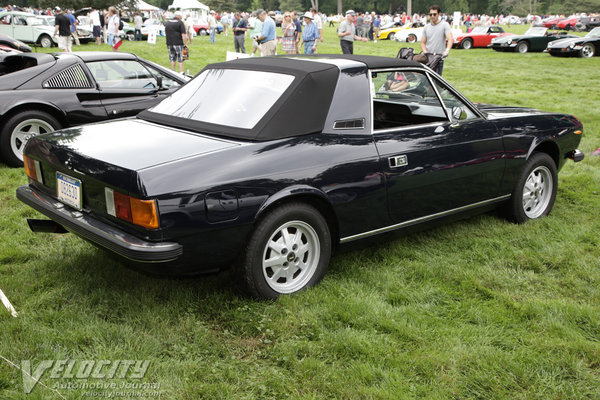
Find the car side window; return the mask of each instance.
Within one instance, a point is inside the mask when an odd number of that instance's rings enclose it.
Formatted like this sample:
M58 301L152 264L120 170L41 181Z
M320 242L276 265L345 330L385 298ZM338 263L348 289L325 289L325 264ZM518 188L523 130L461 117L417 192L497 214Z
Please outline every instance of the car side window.
M444 85L436 79L434 79L434 83L441 97L448 114L455 120L469 120L474 119L478 117L466 104Z
M14 21L14 25L18 25L25 26L27 25L27 21L25 17L17 16L15 16Z
M1 18L0 19L0 23L4 24L5 25L10 25L11 21L11 15L5 15Z
M85 63L97 82L101 89L155 89L159 87L156 79L150 72L150 71L137 61L129 60L110 60L106 61L98 61Z
M372 72L373 112L373 122L375 130L385 129L445 121L449 120L437 96L426 75L422 72L404 71L397 70L393 71Z

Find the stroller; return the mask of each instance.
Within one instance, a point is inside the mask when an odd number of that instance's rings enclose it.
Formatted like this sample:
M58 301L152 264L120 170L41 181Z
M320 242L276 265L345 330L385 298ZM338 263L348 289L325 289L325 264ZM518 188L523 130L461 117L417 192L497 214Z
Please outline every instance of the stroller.
M427 66L433 70L436 71L439 66L440 62L443 60L443 56L440 54L434 54L430 53L422 54L424 53L414 54L414 48L405 47L400 49L396 57L400 59L412 60L417 56L425 56L427 59L426 63L421 60L417 60Z

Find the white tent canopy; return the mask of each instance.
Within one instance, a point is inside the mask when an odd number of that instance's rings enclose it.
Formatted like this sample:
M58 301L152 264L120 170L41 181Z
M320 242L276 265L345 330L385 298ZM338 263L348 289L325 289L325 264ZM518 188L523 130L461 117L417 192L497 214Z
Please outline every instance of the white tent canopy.
M172 4L168 7L169 9L192 10L203 10L207 12L209 11L209 7L205 4L201 3L197 0L174 0Z
M141 11L157 11L160 9L159 8L149 4L142 0L137 0L137 9Z

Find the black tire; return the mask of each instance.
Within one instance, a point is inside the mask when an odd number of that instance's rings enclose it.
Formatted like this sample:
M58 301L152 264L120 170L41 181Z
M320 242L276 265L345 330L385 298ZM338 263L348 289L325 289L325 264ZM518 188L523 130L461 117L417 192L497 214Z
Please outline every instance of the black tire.
M22 153L28 139L32 136L39 134L51 132L61 128L60 122L53 116L43 111L29 110L24 110L13 115L5 122L0 132L0 153L4 162L9 166L14 167L23 167L23 162Z
M125 35L128 41L134 41L135 39L135 35L132 33L126 33L126 35Z
M521 42L518 42L516 47L516 51L521 54L527 53L529 50L529 46L528 42L524 41L519 41Z
M417 36L414 34L409 34L407 38L407 42L412 43L416 43L417 41Z
M595 54L596 49L593 43L585 43L580 51L581 56L585 58L590 58L594 56Z
M461 44L461 48L466 50L471 49L473 45L473 41L470 39L464 39Z
M319 282L326 273L331 255L332 247L330 231L326 221L317 209L307 204L295 202L286 204L276 208L263 217L258 223L248 242L240 264L240 276L243 280L244 285L250 294L258 298L269 299L274 299L283 294L291 294L313 286ZM282 247L279 253L269 244ZM267 259L273 261L273 266L268 266ZM282 232L289 234L287 242ZM300 255L303 247L305 251Z
M557 174L557 168L553 159L547 153L534 153L526 162L522 172L516 183L506 208L506 217L510 220L517 223L522 223L548 215L552 209L556 196L558 183Z
M554 24L550 26L550 29L557 29L557 25L555 24Z
M388 36L389 41L390 40L394 40L395 38L395 32L391 32Z
M45 48L49 48L53 47L54 43L52 39L49 35L45 35L45 34L40 36L38 41L41 46Z
M565 26L565 30L567 31L571 30L571 26L572 25L568 24Z

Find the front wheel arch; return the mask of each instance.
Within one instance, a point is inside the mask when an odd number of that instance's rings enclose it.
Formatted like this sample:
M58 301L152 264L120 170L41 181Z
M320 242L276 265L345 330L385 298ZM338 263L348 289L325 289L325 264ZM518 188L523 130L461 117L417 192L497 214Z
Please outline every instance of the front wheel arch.
M535 153L544 153L548 155L552 158L558 170L561 166L560 159L560 151L557 144L551 141L546 141L535 145L530 151L527 157L527 159L531 158Z

